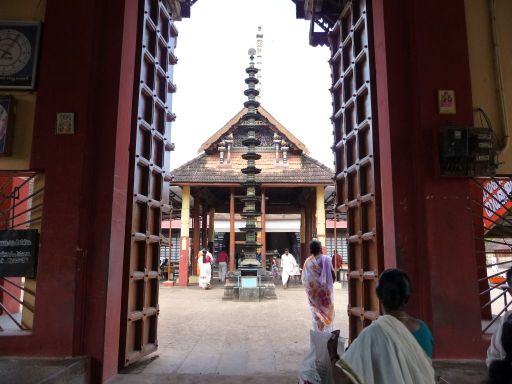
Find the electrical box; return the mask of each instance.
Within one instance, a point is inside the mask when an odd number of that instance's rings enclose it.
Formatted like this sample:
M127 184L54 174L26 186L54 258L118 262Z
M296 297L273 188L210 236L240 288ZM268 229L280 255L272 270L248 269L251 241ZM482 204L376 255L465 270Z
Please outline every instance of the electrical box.
M485 128L479 128L460 126L442 126L440 132L440 172L442 176L451 177L485 177L494 176L497 168L496 161L496 154L492 138L492 130Z

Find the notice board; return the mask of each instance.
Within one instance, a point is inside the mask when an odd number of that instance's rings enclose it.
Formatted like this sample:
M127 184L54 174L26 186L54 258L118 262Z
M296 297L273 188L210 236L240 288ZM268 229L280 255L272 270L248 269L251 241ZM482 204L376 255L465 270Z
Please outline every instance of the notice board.
M34 229L29 229L25 230L0 230L0 277L27 277L31 278L35 277L36 266L38 245L38 231Z

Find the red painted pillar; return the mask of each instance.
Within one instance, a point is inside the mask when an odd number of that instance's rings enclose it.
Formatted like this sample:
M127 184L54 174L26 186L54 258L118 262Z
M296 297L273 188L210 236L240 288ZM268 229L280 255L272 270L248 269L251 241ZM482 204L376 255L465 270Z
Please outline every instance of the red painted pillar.
M198 254L201 249L200 238L200 211L201 201L197 193L194 194L193 220L193 226L192 249L192 270L191 274L194 275L199 274L197 268Z
M426 320L433 331L435 341L435 358L482 358L483 347L480 328L480 314L473 231L470 215L467 209L468 180L440 178L438 171L439 146L438 139L438 128L445 123L472 125L472 108L464 6L464 0L442 1L402 0L393 2L374 0L373 5L373 33L375 62L376 100L378 108L378 136L382 207L381 212L383 224L384 267L397 266L407 271L411 277L414 291L410 306L413 314ZM457 115L439 115L437 105L437 91L441 89L452 89L456 92Z
M266 270L267 265L266 258L266 199L265 201L266 197L265 189L262 189L261 194L261 263L264 270Z
M229 250L229 270L234 272L235 268L235 205L234 188L231 188L230 193L230 227Z
M300 220L300 253L301 251L299 263L302 268L304 262L307 257L306 248L306 209L303 207L301 207Z
M44 170L45 178L44 208L42 216L34 327L31 335L0 338L0 349L4 355L61 357L83 355L91 356L92 382L101 382L117 372L120 332L122 279L126 230L126 215L130 134L137 39L138 0L89 1L78 0L73 2L59 1L47 3L38 74L37 96L30 164L31 168ZM73 112L75 116L75 135L54 135L57 112Z
M207 215L207 240L208 248L213 255L214 252L214 248L215 248L214 244L215 234L215 210L214 208L210 208L205 214Z
M303 265L305 261L310 255L309 248L309 244L311 241L313 236L312 225L312 207L310 206L311 202L309 198L306 203L307 205L305 209L305 251L303 256L302 257L301 264Z
M208 248L208 230L207 226L208 220L208 207L206 203L201 204L201 246L205 248Z

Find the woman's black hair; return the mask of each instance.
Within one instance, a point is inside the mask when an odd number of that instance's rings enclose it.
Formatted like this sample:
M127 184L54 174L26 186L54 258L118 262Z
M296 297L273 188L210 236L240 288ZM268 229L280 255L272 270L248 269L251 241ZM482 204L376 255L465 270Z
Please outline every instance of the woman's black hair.
M506 355L505 359L501 360L495 360L490 364L488 374L488 384L508 384L512 383L512 315L508 315L507 319L504 322L502 328L501 343Z
M309 246L311 254L315 255L315 256L321 253L322 247L322 245L320 241L316 240L312 240Z
M409 300L411 293L411 284L408 275L404 272L398 269L387 269L380 276L377 288L377 295L386 309L393 310L401 309Z

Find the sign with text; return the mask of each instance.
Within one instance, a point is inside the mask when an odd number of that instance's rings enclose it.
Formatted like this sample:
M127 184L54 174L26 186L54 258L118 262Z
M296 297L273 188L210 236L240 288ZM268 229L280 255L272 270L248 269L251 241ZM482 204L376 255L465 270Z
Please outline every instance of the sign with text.
M33 278L35 275L38 244L38 231L34 229L26 230L0 230L0 277L28 277Z
M495 180L488 180L481 184L484 187L483 200L484 209L483 207L484 226L486 230L491 229L500 218L506 214L508 210L512 209L512 202L510 198L512 194L512 179L497 179Z

